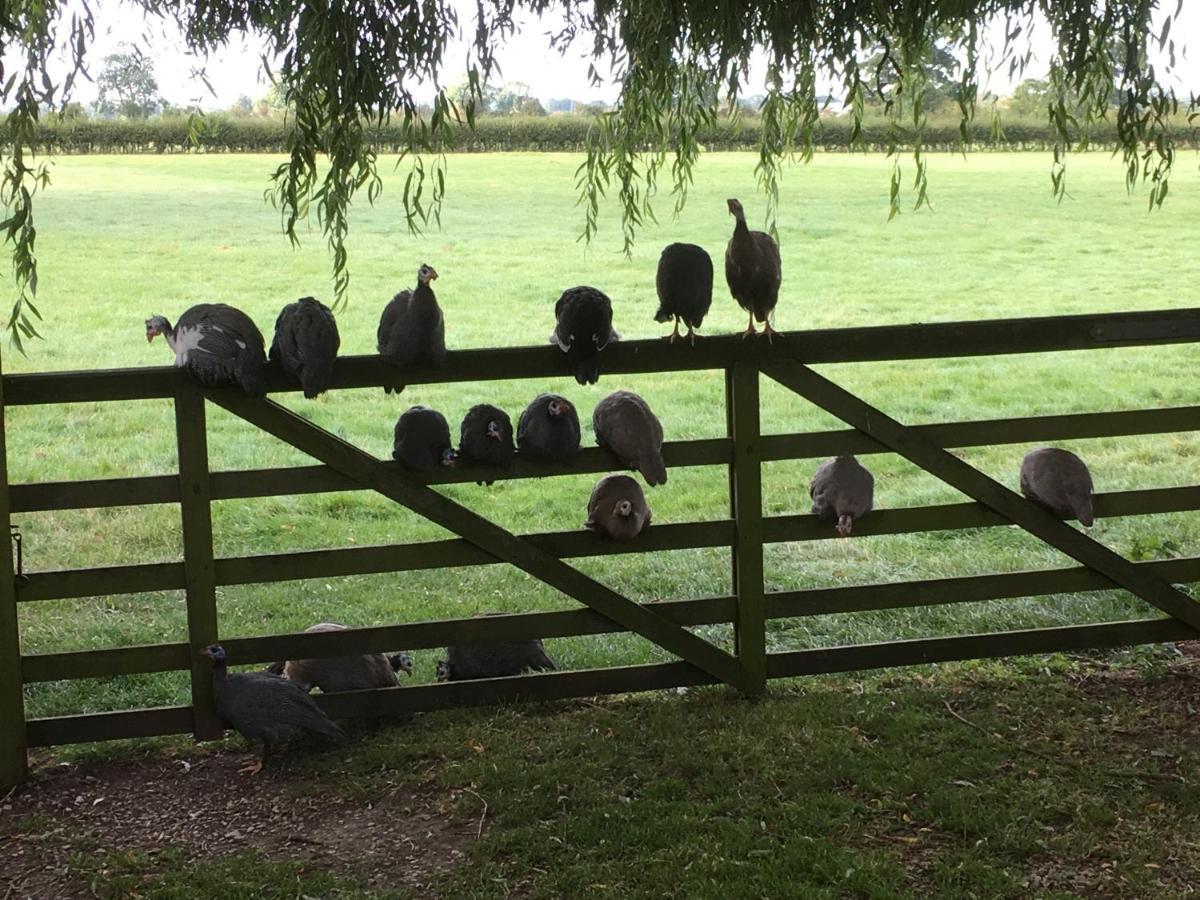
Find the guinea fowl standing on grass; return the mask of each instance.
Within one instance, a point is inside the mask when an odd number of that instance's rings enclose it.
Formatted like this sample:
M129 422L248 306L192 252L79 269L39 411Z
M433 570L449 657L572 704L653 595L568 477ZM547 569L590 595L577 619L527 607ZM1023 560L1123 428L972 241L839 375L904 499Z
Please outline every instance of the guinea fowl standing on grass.
M850 535L854 521L868 513L873 507L874 478L871 473L851 454L844 454L823 463L814 474L810 486L810 495L813 501L812 513L827 524L835 524L837 532L842 538Z
M558 346L567 356L578 384L597 383L600 373L600 352L611 342L620 338L612 326L612 303L606 295L593 287L579 286L564 291L555 305L556 326L550 337L550 342Z
M409 470L421 472L430 472L440 465L448 466L453 464L455 457L451 444L449 428L445 417L438 411L419 405L410 408L399 417L395 426L393 457Z
M276 320L274 338L269 355L270 359L278 361L288 378L301 386L306 398L313 399L328 389L332 376L333 366L341 344L335 317L330 309L312 297L306 297L284 307Z
M291 660L274 664L268 671L310 688L315 687L326 693L398 686L397 672L402 671L412 676L412 659L408 654L400 653L390 657L375 653L347 656ZM336 623L320 623L306 628L306 633L322 633L348 630L347 626Z
M443 314L438 304L430 283L438 278L437 272L429 265L422 264L418 272L418 283L415 289L402 291L394 296L382 313L377 333L377 350L384 362L397 367L427 366L433 368L443 368L446 360ZM385 393L400 393L404 388L403 383L385 386Z
M174 326L163 316L155 315L145 320L147 342L161 334L175 355L175 366L187 369L199 383L207 387L237 385L249 396L256 397L265 394L265 357L263 336L249 316L232 306L218 303L193 305L181 315Z
M734 232L727 246L725 258L726 279L732 295L742 308L749 313L749 323L743 337L757 334L754 325L755 320L764 324L764 332L770 341L772 335L781 334L772 328L770 320L777 303L781 279L781 262L779 248L774 238L765 232L749 230L746 224L744 211L739 201L731 198L727 201L729 212L736 217Z
M457 457L460 462L467 465L507 470L510 466L515 452L514 438L511 420L504 411L490 404L479 404L472 407L465 415L460 428L460 440ZM479 483L493 484L494 480Z
M556 670L556 665L546 652L540 639L529 640L472 642L446 648L446 659L438 661L436 673L438 682L467 680L518 675L528 670L539 671ZM486 616L501 615L495 612L482 614Z
M610 448L622 463L640 472L650 486L666 484L667 473L662 454L663 431L660 422L643 398L632 392L620 390L608 395L597 404L593 412L593 426L597 442L601 446Z
M528 405L519 418L517 437L517 444L522 456L537 462L570 464L580 449L580 426L578 416L572 404L559 395L541 394Z
M672 243L663 249L657 268L656 287L660 305L654 317L657 322L663 323L674 319L674 329L671 335L665 336L672 344L679 335L679 326L681 321L689 328L686 337L695 346L695 333L711 306L713 287L713 265L710 255L702 247L687 243Z
M588 517L584 528L616 540L623 541L632 540L651 522L652 512L648 506L642 488L634 478L623 474L609 474L600 479L593 488L588 505Z
M1092 478L1086 465L1075 453L1059 448L1044 447L1031 451L1024 457L1020 470L1020 487L1022 494L1061 518L1076 518L1087 528L1094 523Z
M228 674L225 650L215 643L200 653L213 659L213 685L217 713L224 722L238 731L251 744L258 740L262 745L261 757L241 771L254 774L261 770L272 751L292 740L307 734L315 734L335 740L344 740L346 736L342 729L327 716L300 685L276 675L262 672Z

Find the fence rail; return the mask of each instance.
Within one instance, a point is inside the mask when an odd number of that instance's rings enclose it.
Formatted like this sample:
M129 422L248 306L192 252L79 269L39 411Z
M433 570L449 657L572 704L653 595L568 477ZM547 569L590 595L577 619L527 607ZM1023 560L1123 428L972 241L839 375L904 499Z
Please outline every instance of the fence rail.
M320 696L333 715L369 715L523 699L544 699L726 681L751 694L762 690L766 679L802 674L1196 637L1193 627L1174 617L767 654L764 627L768 619L904 608L1111 589L1121 584L1178 617L1195 618L1169 585L1200 580L1200 557L1131 564L1051 519L973 470L944 474L979 491L974 501L876 511L855 526L856 537L1020 524L1055 544L1062 540L1088 564L1054 569L780 592L764 591L763 544L828 539L830 530L808 515L763 516L760 471L765 463L838 454L901 452L938 474L944 448L1200 430L1200 406L1051 415L882 428L858 418L863 407L882 422L888 418L805 369L804 364L958 357L1200 342L1200 309L1184 310L814 331L791 334L770 345L729 336L707 338L697 347L633 340L606 350L605 373L725 371L727 435L664 446L668 466L726 466L731 505L715 520L655 525L629 544L609 544L581 531L512 535L429 489L429 485L475 480L471 471L441 471L428 478L413 477L375 459L268 401L249 401L230 391L201 392L182 371L164 368L8 375L0 379L0 403L6 406L161 399L174 401L179 459L178 474L7 485L0 504L0 526L16 513L134 505L179 504L184 560L35 572L16 580L10 568L0 572L0 783L19 781L24 772L26 747L185 732L205 737L219 733L205 667L195 651L218 638L217 586L512 562L585 604L579 609L357 628L335 633L222 638L233 663L441 646L474 639L550 638L634 630L672 650L679 662ZM447 540L230 557L214 557L210 506L216 500L375 489L460 534ZM17 603L166 590L186 591L188 641L97 650L19 655ZM732 565L732 595L635 604L561 561L580 557L728 546ZM188 705L26 720L21 700L24 683L190 670L193 702ZM205 398L315 456L321 464L210 473L206 447ZM565 375L563 356L551 347L453 351L444 371L403 373L405 383L514 379ZM760 434L758 388L763 373L839 409L860 428L791 434ZM1097 517L1200 510L1200 485L1097 494ZM589 447L569 467L517 462L502 478L523 479L608 471L621 466L607 450ZM338 359L335 387L377 389L397 376L374 356ZM736 653L730 656L686 631L687 626L733 624ZM270 390L293 391L270 366Z

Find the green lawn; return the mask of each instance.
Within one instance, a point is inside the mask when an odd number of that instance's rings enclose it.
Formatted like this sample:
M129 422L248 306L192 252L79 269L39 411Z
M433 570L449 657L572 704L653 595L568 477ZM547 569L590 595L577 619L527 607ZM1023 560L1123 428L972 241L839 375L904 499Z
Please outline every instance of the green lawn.
M1195 306L1200 260L1191 244L1200 212L1200 178L1191 156L1182 160L1166 207L1148 215L1143 195L1125 196L1119 163L1102 154L1071 160L1068 202L1054 204L1044 154L932 158L933 210L886 222L888 162L875 156L822 155L786 179L779 225L785 273L777 324L784 329ZM278 216L261 198L274 157L214 156L61 158L38 210L44 343L32 343L28 360L5 350L6 372L161 364L169 358L163 343L145 344L142 321L153 312L174 316L196 301L224 301L242 307L268 332L281 305L307 293L329 299L328 261L315 228L296 252L278 235ZM632 260L621 256L616 217L590 249L575 241L581 222L572 187L577 156L500 154L450 158L449 198L441 231L415 239L404 230L398 177L389 181L380 204L354 210L351 301L338 317L345 353L371 353L379 310L396 290L413 284L420 262L435 265L450 348L544 343L553 323L552 303L565 286L593 283L613 297L616 326L630 339L657 335L653 275L660 246L675 239L702 243L718 260L718 284L708 334L744 328L744 318L721 284L719 258L732 227L723 198L737 195L761 222L750 155L711 155L702 161L686 212L647 230ZM822 371L906 422L1182 405L1196 402L1194 346L1023 357L821 367ZM574 604L505 566L220 589L220 630L227 637L300 629L322 619L366 626L503 610L555 609ZM388 455L394 418L411 403L433 404L455 424L470 405L487 399L516 414L539 390L556 389L575 399L587 420L594 401L620 386L640 391L660 415L669 440L716 436L725 428L719 373L611 378L585 389L568 379L409 388L398 400L374 390L336 392L312 403L290 394L287 401L322 425L380 455ZM174 470L172 414L167 402L14 408L8 412L11 479L20 482L160 473ZM1060 565L1062 557L1012 529L768 546L767 587L785 589ZM443 532L373 495L349 493L222 502L214 508L217 551L227 555L435 538ZM1137 616L1144 606L1114 593L779 621L769 631L770 649ZM175 506L20 515L30 570L178 559L181 542ZM183 597L174 592L22 605L21 628L26 653L185 639ZM1102 490L1199 483L1200 443L1190 434L1076 442ZM450 486L445 493L514 529L535 531L581 527L591 477L565 477L552 481ZM730 590L724 551L681 551L580 562L580 567L636 598L698 597ZM37 685L27 691L32 716L185 700L186 674ZM1092 533L1119 552L1155 555L1200 552L1200 516L1186 514L1101 521ZM657 523L722 517L727 489L723 470L672 470L670 484L649 494ZM216 470L304 463L305 458L212 409L209 444ZM901 460L871 456L879 508L953 501L958 495ZM622 635L556 640L548 648L566 668L663 659L643 640ZM769 514L807 511L807 482L818 460L768 464L763 481ZM776 433L837 426L830 418L764 381L763 427ZM966 459L1012 484L1024 445L967 450ZM417 652L417 680L432 680L436 651ZM726 628L709 628L706 636L727 641Z

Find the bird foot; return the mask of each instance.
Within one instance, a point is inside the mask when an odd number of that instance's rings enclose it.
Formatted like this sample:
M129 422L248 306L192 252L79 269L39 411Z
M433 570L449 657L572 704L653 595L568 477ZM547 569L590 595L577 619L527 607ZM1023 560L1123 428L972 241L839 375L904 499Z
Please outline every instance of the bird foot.
M239 769L239 774L257 775L263 768L263 761L260 759L256 759Z
M756 336L758 333L755 328L751 325L744 331L740 333L743 339L748 338L746 337Z
M767 322L762 333L767 337L769 343L773 343L772 338L774 336L784 336L782 332L776 330Z

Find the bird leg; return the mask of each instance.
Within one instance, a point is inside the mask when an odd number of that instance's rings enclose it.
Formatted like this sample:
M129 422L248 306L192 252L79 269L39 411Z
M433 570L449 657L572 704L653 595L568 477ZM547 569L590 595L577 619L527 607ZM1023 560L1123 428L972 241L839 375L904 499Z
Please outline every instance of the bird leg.
M752 310L749 313L749 318L748 327L746 331L742 333L743 338L757 335L754 323L754 314Z
M770 344L772 341L772 336L783 336L783 333L773 329L768 318L764 325L764 329L763 333L768 339Z
M679 318L677 315L674 319L674 327L673 332L669 335L663 336L670 344L674 343L676 339L680 337L679 332Z
M254 775L260 773L264 766L266 760L255 757L256 758L239 769L239 774L245 774Z
M696 341L697 337L699 337L691 324L688 324L688 331L686 337L694 348Z

